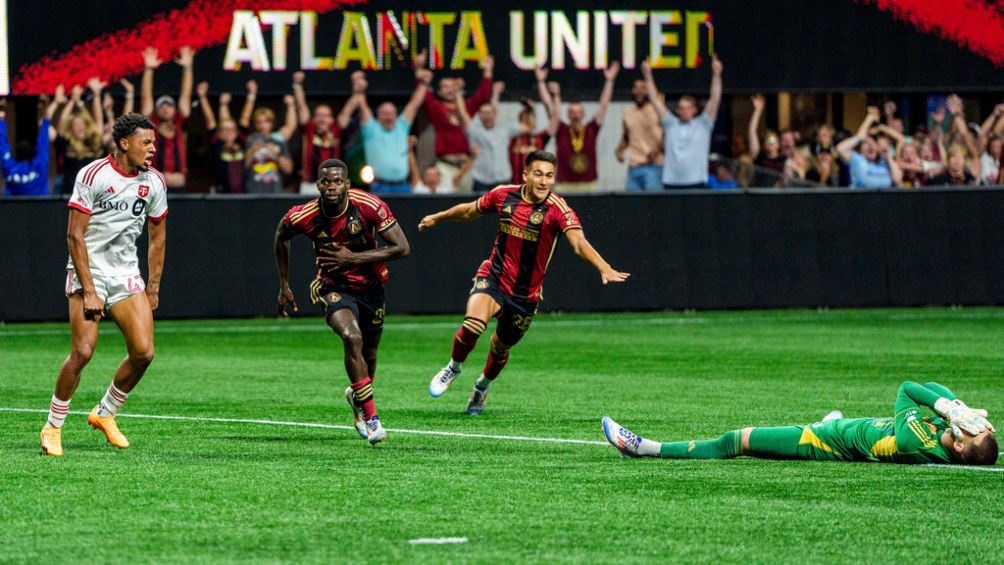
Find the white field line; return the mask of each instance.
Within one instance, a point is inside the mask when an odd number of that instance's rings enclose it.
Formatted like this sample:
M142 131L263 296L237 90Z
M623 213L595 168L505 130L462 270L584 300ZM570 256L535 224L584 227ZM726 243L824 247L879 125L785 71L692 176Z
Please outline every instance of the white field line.
M354 426L304 422L279 421L263 419L249 419L137 414L121 413L116 417L144 419L224 423L256 424L260 425L351 430L355 430ZM453 432L430 430L397 429L386 428L390 432L407 434L499 440L585 445L608 446L608 442L561 438L553 438ZM941 469L971 471L1004 472L1004 467L979 467L959 465L927 464L921 466ZM0 407L0 412L29 413L47 414L48 410L22 408ZM68 414L87 415L86 411L69 411Z
M116 417L125 418L205 422L254 424L263 425L297 427L348 430L355 430L354 426L304 422L276 421L272 420L181 416L120 413ZM595 441L561 438L549 438L453 432L430 430L396 429L386 428L389 432L409 434L438 436L502 440L570 444L599 445L609 445L604 441ZM38 409L14 408L0 408L0 412L44 413L48 414L48 410ZM86 411L69 411L68 414L87 415Z
M469 542L467 537L445 537L443 538L418 538L409 540L409 544L416 545L429 544L433 544L437 545L442 544L460 544Z
M831 316L825 313L810 315L793 315L772 317L738 316L651 318L631 318L564 320L549 320L542 316L535 321L534 327L575 327L629 325L695 325L713 323L755 323L759 324L817 322L854 321L855 317ZM327 332L329 328L322 323L307 325L303 324L275 323L265 325L243 326L212 326L190 327L170 325L156 327L156 333L181 334L231 334L285 332ZM1004 312L946 314L917 312L913 314L891 314L884 319L890 321L959 320L1004 319ZM415 322L389 322L384 326L387 331L439 328L455 328L459 325L459 321ZM10 337L69 336L68 328L34 329L6 331L0 328L0 339Z

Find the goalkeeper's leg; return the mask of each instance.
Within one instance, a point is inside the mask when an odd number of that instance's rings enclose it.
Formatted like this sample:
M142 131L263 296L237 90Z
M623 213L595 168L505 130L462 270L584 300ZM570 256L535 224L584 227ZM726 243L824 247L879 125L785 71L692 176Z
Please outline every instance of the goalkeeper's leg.
M658 456L662 458L683 459L726 459L733 458L743 453L743 443L744 436L748 440L748 428L743 430L735 430L727 432L717 439L703 440L698 440L664 443L660 445Z

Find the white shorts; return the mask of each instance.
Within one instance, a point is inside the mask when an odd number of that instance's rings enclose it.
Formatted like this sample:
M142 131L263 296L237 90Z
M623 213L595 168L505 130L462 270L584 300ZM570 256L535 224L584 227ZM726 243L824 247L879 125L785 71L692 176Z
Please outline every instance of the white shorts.
M105 277L91 273L96 293L104 302L106 309L118 302L140 292L145 291L145 282L139 273L131 275L124 275ZM67 297L82 292L82 285L77 277L74 269L68 269L65 290Z

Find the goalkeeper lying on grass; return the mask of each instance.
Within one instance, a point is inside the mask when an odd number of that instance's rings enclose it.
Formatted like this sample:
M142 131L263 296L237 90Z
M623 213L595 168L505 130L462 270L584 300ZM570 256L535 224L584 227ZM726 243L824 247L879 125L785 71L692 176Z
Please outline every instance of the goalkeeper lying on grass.
M603 418L603 429L608 441L626 457L654 457L684 459L726 459L742 455L773 459L831 460L846 461L871 461L915 464L936 463L941 464L994 465L998 456L998 443L993 433L995 429L986 419L987 411L969 408L945 387L933 382L922 385L908 380L900 386L896 401L894 418L844 418L837 411L836 418L827 417L822 422L801 426L769 427L750 427L728 432L717 439L661 443L644 439L619 425L608 417ZM923 418L921 406L932 408L942 418Z

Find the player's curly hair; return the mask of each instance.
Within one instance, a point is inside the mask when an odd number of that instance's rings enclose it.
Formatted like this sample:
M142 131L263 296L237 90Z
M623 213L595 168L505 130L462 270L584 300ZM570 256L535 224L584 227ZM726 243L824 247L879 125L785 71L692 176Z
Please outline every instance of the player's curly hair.
M120 140L127 138L135 133L139 129L147 129L154 130L155 126L150 120L141 114L133 112L119 117L115 120L112 131L113 139L116 147L119 147Z
M977 445L973 445L964 451L961 455L962 462L969 465L992 465L996 464L999 454L999 447L998 442L995 436L990 434L983 442Z
M556 167L557 165L557 159L556 155L550 152L541 150L537 150L527 154L524 162L525 170L529 171L531 164L536 161L541 161L550 163Z

